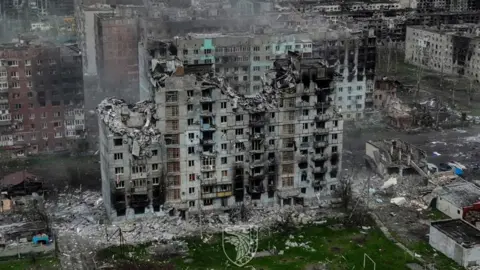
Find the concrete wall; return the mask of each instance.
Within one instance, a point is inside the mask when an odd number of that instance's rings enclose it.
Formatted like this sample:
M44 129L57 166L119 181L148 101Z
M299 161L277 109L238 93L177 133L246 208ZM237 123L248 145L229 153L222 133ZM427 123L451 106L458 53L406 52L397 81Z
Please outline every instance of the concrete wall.
M380 160L377 158L382 156L380 150L380 149L371 143L367 142L366 145L366 156L370 158L373 163L374 164L370 164L376 167L372 168L372 169L376 170L377 174L384 175L387 171L381 158Z
M445 214L453 219L461 219L463 215L463 210L454 205L450 202L444 199L440 196L439 196L436 203L436 208Z
M460 246L452 239L436 228L430 225L429 240L429 244L434 248L461 265L463 264L463 257L464 249Z
M469 249L465 249L463 255L464 266L466 267L476 265L480 265L480 247L476 246L476 247Z
M434 248L464 267L472 266L476 265L480 265L480 247L476 246L469 249L464 248L435 227L430 226L429 239L429 244Z
M90 75L97 75L96 54L96 45L95 38L96 40L95 27L95 14L104 13L112 13L114 10L84 10L84 37L85 47L82 51L84 57L83 62L84 60L84 72Z

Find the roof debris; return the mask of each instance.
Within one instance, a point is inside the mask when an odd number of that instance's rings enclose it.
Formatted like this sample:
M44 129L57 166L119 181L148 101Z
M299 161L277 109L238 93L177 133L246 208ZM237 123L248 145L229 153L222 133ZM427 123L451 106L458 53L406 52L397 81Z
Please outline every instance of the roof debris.
M162 134L155 126L156 118L156 113L155 103L152 101L145 101L139 102L134 105L128 105L123 99L107 98L101 102L97 108L98 113L100 118L111 131L116 134L124 137L124 143L128 143L131 147L132 154L137 157L145 155L145 148L152 143L160 141Z

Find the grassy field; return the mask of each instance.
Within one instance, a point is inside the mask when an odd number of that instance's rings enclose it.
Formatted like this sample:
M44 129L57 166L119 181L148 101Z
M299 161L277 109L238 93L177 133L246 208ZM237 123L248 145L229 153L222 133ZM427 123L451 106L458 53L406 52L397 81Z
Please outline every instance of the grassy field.
M311 267L325 263L333 270L363 269L364 254L368 254L376 262L376 269L383 269L402 270L407 269L405 264L417 261L386 238L378 229L361 230L357 228L333 228L327 225L312 226L314 225L284 232L261 234L258 251L267 250L276 247L277 251L283 250L283 255L255 258L248 265L262 270L287 269L315 269ZM214 235L207 244L198 239L187 239L188 247L188 254L171 259L162 261L158 260L156 265L169 264L171 268L164 269L240 269L229 263L224 253L221 235ZM104 250L99 253L99 258L104 260L112 257L117 258L116 263L121 265L123 260L132 261L132 257L136 260L151 263L156 260L145 251L148 245L132 247L126 247L121 253L119 248L115 247ZM453 269L449 267L456 265L447 258L437 254L437 258L443 258L437 265L437 269ZM433 254L427 243L415 247L419 254L429 255ZM286 248L286 240L298 243L307 243L309 248L297 247ZM225 252L233 257L235 253L231 245L226 245ZM366 269L373 269L373 264L367 262ZM158 269L151 266L149 269Z
M0 269L5 270L60 270L61 268L57 259L52 257L42 257L38 258L34 261L30 258L14 259L6 261L0 261Z

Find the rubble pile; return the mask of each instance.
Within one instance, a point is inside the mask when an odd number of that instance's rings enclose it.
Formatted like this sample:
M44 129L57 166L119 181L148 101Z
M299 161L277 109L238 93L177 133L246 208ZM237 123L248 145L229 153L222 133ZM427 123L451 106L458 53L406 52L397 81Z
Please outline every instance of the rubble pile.
M101 220L105 219L105 213L103 205L103 201L100 193L91 191L84 191L78 190L71 194L63 193L54 201L50 201L46 202L46 207L47 211L51 216L52 221L55 227L56 224L60 224L64 225L62 229L73 230L79 232L84 227L90 225L97 225Z
M183 63L175 56L171 56L171 59L167 60L159 59L151 59L151 72L149 77L150 81L154 87L165 87L165 80L170 76L177 72L181 72L183 69Z
M161 132L154 126L156 119L156 114L155 103L152 101L145 101L139 102L132 106L127 105L125 101L121 99L111 98L107 98L98 105L97 110L100 118L111 131L118 135L124 136L124 142L131 145L132 154L136 156L143 156L145 148L153 142L160 141L161 137ZM125 141L128 137L130 140Z
M264 85L262 89L258 94L251 96L247 96L239 93L235 91L232 87L227 84L223 77L212 77L208 76L207 79L203 78L203 85L212 85L220 89L223 94L228 96L231 100L233 108L241 107L245 110L253 112L264 112L270 110L276 109L277 105L278 105L279 93L276 89L268 85Z
M310 241L302 242L300 241L302 241L304 237L303 235L299 235L300 240L299 238L296 242L295 239L295 237L293 235L289 235L289 239L285 242L285 249L296 248L301 248L307 251L311 252L315 252L316 250L312 247L309 246Z
M170 215L170 209L165 209L141 220L130 220L118 222L111 224L102 224L105 219L103 203L100 192L86 191L77 191L72 194L62 194L57 201L46 203L47 209L51 216L53 227L61 234L72 233L86 240L91 245L95 247L102 247L118 244L118 237L111 237L120 229L126 244L134 244L155 241L175 240L179 238L200 235L200 230L205 234L221 233L225 225L242 224L256 225L263 228L269 227L286 222L290 222L294 225L310 224L316 221L341 215L330 209L306 209L302 207L286 206L282 208L278 206L269 208L252 208L247 205L247 218L242 221L232 219L229 214L206 213L202 215L202 223L195 217L185 220L176 215Z

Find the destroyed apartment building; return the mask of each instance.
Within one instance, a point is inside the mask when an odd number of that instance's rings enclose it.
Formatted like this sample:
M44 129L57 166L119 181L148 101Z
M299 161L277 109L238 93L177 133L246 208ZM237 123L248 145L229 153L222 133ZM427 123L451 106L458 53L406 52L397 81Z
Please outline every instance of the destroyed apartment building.
M391 174L398 174L401 176L409 174L419 174L424 177L427 177L427 156L426 152L404 141L397 139L391 139L393 140L371 141L366 142L366 161L371 168L377 173L382 176L385 176Z
M258 92L248 96L240 93L229 85L223 77L214 76L212 64L182 66L184 62L177 58L177 48L171 44L159 42L147 51L149 59L143 63L150 65L140 77L142 92L151 91L150 97L155 103L148 101L131 106L114 99L107 99L98 108L102 134L100 141L104 202L111 218L132 218L144 213L155 212L161 203L185 217L201 212L228 210L239 203L249 201L256 206L285 205L313 205L321 198L328 199L336 187L341 164L343 119L332 104L334 84L334 71L322 65L320 59L303 59L297 54L289 52L289 58L275 61L274 68L262 75L262 86Z

